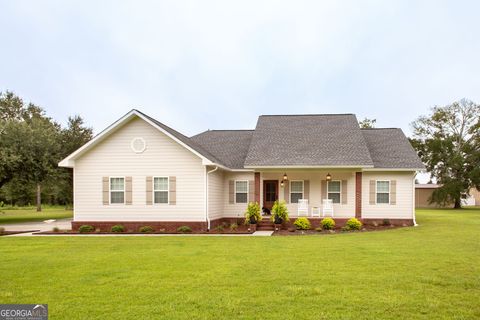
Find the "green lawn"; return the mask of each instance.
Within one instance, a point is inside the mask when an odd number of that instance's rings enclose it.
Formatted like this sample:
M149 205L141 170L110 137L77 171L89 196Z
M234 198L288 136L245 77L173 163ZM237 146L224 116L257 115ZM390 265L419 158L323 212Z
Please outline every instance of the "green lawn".
M0 208L0 224L6 224L24 222L37 221L41 221L49 219L58 219L69 218L73 217L73 210L66 210L64 206L44 206L41 212L36 212L36 207L31 207L13 208L4 209Z
M480 318L480 209L458 210L423 210L418 212L419 227L364 233L290 237L0 237L0 254L2 258L0 266L0 303L48 303L51 319L142 319L154 318L177 319L380 319L469 319Z

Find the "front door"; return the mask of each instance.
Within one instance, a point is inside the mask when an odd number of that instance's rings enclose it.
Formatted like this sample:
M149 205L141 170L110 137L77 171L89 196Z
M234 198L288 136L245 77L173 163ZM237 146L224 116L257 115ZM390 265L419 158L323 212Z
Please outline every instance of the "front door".
M275 201L278 200L278 181L276 180L264 180L263 187L263 194L264 196L263 205L266 209L271 210Z

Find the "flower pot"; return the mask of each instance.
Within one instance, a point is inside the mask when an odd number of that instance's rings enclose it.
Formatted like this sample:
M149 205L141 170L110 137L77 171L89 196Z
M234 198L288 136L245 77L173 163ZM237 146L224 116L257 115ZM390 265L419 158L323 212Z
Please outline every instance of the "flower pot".
M256 225L257 223L257 221L255 217L253 216L251 217L250 217L249 221L251 225Z
M274 223L275 225L279 225L283 223L283 219L277 216L274 216Z

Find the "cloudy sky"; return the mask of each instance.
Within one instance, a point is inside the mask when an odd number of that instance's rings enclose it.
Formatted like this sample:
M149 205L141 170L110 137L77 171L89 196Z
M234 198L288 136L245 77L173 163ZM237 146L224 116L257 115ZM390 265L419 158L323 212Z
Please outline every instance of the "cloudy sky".
M376 118L379 127L401 127L409 134L409 123L435 105L445 105L464 96L480 103L480 50L479 1L245 1L43 1L16 1L0 0L0 27L2 31L0 57L0 91L10 90L46 109L48 114L63 123L69 115L80 114L97 133L132 108L137 108L188 135L207 129L254 128L258 114L325 113L355 113L359 117Z

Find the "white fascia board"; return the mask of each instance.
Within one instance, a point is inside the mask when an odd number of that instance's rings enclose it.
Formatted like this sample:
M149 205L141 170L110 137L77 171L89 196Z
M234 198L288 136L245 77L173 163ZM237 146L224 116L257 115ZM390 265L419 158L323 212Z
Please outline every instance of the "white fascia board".
M283 166L245 166L245 168L258 169L281 169L279 170L288 169L358 169L369 168L373 168L373 166L361 166L355 165L333 166L310 166L298 165L300 166L292 165L287 165Z
M366 168L368 169L363 169L363 171L394 171L411 172L423 171L426 169L414 168Z
M100 142L110 134L117 128L125 123L130 120L133 116L137 116L151 125L169 137L173 140L181 145L202 159L202 163L206 163L214 165L214 163L178 139L165 130L154 123L135 110L131 110L131 111L121 118L109 126L97 135L91 140L78 149L57 164L62 167L74 167L74 160L79 156L95 145Z

